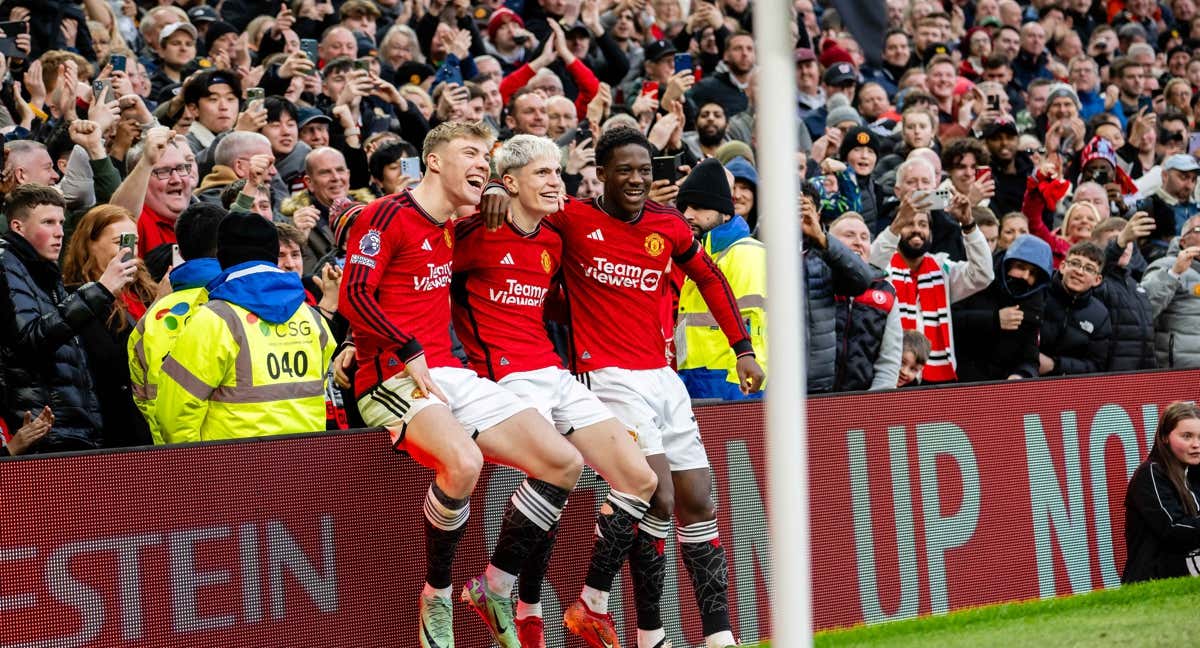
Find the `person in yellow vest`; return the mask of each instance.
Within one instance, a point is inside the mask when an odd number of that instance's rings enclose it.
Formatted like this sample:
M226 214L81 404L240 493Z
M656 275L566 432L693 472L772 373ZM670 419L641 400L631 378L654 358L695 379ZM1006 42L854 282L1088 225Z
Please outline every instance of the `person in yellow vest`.
M222 272L216 257L218 225L228 214L222 207L206 203L197 203L184 210L177 220L175 229L178 239L178 251L183 263L171 269L169 276L172 292L156 301L136 325L128 340L128 358L134 402L145 417L155 444L164 444L155 412L163 359L171 350L184 327L209 298L206 285Z
M697 165L681 185L676 201L677 206L727 280L736 298L757 358L763 364L767 356L766 277L765 246L750 235L750 229L744 218L734 213L730 176L717 159L707 159ZM681 288L675 335L676 361L679 374L692 398L715 398L733 400L762 398L762 391L744 395L739 387L735 356L694 281L688 279Z
M336 345L321 315L305 303L305 292L298 275L278 269L279 240L275 225L258 215L235 210L219 224L217 257L223 272L209 284L209 301L197 311L162 364L156 411L159 428L166 443L232 439L324 430L325 426L325 374Z

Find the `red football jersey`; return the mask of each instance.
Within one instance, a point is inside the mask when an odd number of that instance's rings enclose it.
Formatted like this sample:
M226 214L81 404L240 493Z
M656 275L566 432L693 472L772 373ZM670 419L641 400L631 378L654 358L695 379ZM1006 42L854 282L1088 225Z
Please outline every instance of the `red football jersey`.
M694 280L737 354L753 352L733 295L720 270L693 237L692 231L677 210L647 200L641 215L629 222L619 220L597 207L595 201L567 200L563 210L547 218L546 223L560 232L563 242L563 277L571 323L571 368L576 374L608 367L641 370L667 367L662 310L668 271L672 261Z
M402 371L406 362L423 353L429 367L462 366L451 350L449 292L453 258L454 222L438 223L416 203L407 190L374 201L365 208L353 225L347 238L347 254L339 300L339 310L352 325L359 369L355 379L356 392L359 396L380 382Z
M511 373L562 366L543 325L543 306L553 278L560 266L562 242L558 234L549 228L540 226L533 232L525 234L509 223L492 232L486 229L479 215L457 222L452 291L454 329L468 356L472 368L482 377L498 380Z

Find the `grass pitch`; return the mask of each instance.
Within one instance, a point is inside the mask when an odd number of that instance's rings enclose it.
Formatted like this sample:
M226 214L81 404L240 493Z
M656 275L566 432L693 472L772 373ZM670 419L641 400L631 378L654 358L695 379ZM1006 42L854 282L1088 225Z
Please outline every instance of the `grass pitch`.
M821 632L815 638L816 648L867 647L910 648L952 647L995 647L1008 648L1043 645L1057 647L1173 647L1200 644L1194 633L1197 603L1200 599L1200 578L1183 578L1141 584L1069 597L989 606L944 615L871 626ZM769 648L769 642L763 642L759 648Z

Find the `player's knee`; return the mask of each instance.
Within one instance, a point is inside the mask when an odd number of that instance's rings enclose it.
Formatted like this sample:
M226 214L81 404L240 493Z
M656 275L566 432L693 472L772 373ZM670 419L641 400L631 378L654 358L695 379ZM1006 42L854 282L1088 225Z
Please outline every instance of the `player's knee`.
M563 452L556 463L555 469L564 488L574 488L582 472L584 462L580 453L572 446L568 445L569 452Z
M645 500L649 501L653 496L658 487L658 478L654 471L644 464L633 477L631 481L631 493Z
M650 500L651 504L647 514L659 519L670 519L672 515L674 507L674 494L668 488L666 490L659 488Z
M685 494L681 497L677 497L675 513L680 524L686 525L715 519L716 511L712 499L706 495L695 497L690 497Z
M483 465L483 457L477 446L473 443L461 444L450 452L443 462L443 467L448 477L459 489L469 492L473 489Z

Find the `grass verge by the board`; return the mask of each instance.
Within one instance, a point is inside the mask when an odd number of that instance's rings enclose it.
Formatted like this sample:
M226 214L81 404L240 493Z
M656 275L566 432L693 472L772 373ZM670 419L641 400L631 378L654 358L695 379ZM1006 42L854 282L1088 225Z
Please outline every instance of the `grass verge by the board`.
M816 648L873 647L903 648L1016 646L1049 645L1057 648L1078 647L1096 648L1136 646L1146 648L1191 645L1190 632L1185 630L1195 617L1196 601L1200 599L1200 578L1183 578L1141 584L1068 597L989 606L932 617L818 633L814 641ZM757 648L768 648L770 643L764 640Z

